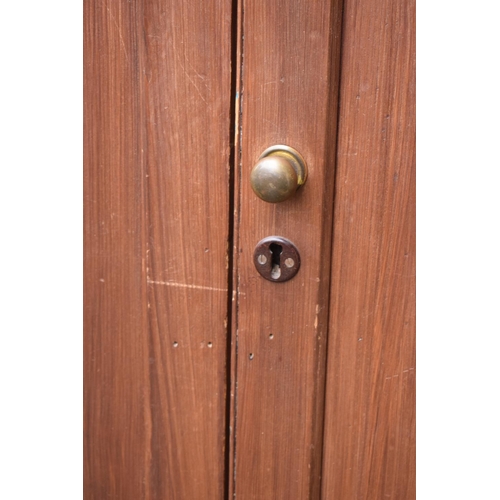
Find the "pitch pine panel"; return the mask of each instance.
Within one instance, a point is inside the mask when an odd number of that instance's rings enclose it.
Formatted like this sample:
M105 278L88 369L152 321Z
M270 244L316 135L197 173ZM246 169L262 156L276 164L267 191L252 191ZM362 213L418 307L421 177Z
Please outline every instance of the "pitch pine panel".
M337 176L336 185L327 375L322 499L378 499L388 498L406 500L415 499L415 34L415 3L398 0L345 0Z
M88 0L85 5L85 499L115 498L122 500L182 498L212 499L224 496L227 308L228 290L229 166L231 105L231 3L227 1L168 1L148 0L129 2Z
M340 34L341 2L326 0L315 2L281 0L274 2L242 2L240 12L241 59L239 97L239 141L241 153L236 196L237 207L235 264L237 268L234 351L236 381L234 395L235 458L232 485L237 499L318 498L321 472L321 447L323 424L325 342L327 325L333 198ZM251 189L249 181L250 171L262 152L273 144L285 144L297 149L305 158L310 169L306 185L291 199L279 204L268 204L258 198ZM292 240L301 254L301 269L295 278L285 283L272 283L260 277L252 262L253 251L259 239L276 234Z

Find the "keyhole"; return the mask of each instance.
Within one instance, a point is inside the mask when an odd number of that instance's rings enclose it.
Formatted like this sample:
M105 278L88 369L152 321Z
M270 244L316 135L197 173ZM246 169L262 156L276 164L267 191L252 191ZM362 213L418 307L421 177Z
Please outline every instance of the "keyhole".
M272 267L271 272L271 278L277 279L281 276L280 257L283 249L282 245L275 243L271 243L269 248L272 253L272 257L271 264Z

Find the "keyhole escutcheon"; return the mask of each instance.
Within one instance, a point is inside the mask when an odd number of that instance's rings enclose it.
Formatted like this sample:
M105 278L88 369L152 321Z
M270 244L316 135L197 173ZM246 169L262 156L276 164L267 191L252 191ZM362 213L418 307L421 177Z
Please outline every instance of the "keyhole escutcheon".
M300 256L297 247L288 239L278 236L273 236L262 239L257 245L254 252L254 263L257 270L261 276L270 281L275 282L281 282L288 281L296 275L300 267Z

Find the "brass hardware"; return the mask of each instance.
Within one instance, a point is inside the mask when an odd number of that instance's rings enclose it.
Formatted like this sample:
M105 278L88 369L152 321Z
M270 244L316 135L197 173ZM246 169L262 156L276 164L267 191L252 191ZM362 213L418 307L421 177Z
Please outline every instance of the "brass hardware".
M257 196L263 200L270 203L276 203L284 201L293 196L297 189L305 183L307 176L307 168L304 158L294 149L284 145L276 145L265 150L259 158L259 160L252 170L250 177L251 186Z

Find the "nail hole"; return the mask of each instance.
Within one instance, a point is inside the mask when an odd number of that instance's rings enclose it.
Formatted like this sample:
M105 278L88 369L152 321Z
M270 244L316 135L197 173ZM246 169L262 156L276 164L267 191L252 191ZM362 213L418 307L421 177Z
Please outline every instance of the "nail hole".
M178 347L178 342L176 341L173 342L173 346L174 348Z
M269 339L273 339L274 338L274 334L272 333L269 334Z
M249 354L249 358L251 361L254 357L254 354L252 353Z
M209 348L212 348L213 346L212 342L208 342L207 345Z

